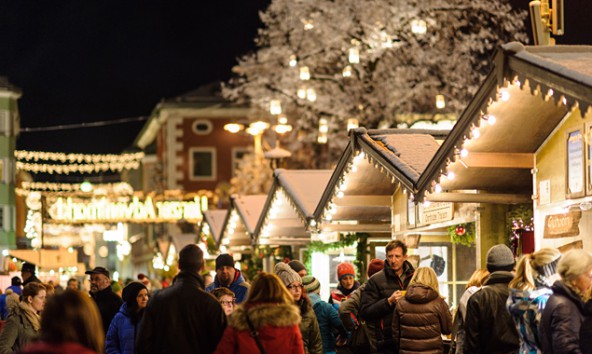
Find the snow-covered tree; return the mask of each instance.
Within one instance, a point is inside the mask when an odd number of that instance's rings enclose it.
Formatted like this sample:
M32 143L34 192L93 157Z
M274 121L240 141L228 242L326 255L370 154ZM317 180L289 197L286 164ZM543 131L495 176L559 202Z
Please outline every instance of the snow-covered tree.
M345 136L346 120L356 118L362 127L375 128L403 122L410 123L419 118L436 120L443 117L456 117L466 105L489 69L491 55L498 44L514 41L528 42L524 27L525 11L514 11L506 0L426 0L416 1L394 0L272 0L269 8L260 15L265 26L259 32L256 51L241 58L234 70L237 75L222 89L225 97L241 103L248 103L260 109L256 118L267 117L273 124L275 118L269 112L271 101L278 100L294 128L291 136L301 141L316 141L320 118L328 121L328 140L333 144ZM436 108L436 95L444 98L445 108Z

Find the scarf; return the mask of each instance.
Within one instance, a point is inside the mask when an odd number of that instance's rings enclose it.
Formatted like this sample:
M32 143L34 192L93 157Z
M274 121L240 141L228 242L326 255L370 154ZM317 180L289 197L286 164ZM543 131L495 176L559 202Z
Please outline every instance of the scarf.
M347 297L360 286L359 282L357 281L355 281L353 286L349 289L345 289L340 282L337 288L345 297Z
M39 332L40 328L40 316L33 310L31 306L23 302L19 302L19 307L22 312L26 318L31 324L33 328L36 332Z

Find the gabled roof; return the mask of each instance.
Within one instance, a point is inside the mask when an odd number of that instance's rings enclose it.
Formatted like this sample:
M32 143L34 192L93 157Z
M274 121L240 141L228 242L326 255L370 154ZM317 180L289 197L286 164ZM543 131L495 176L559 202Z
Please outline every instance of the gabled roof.
M564 46L530 47L515 43L509 43L500 48L494 60L494 66L421 177L418 183L417 198L422 199L426 193L429 200L442 201L459 201L511 203L530 202L533 189L531 171L534 166L534 154L571 110L579 108L584 116L592 103L592 46ZM468 195L464 190L473 190Z
M263 208L266 199L266 195L249 195L247 196L235 195L230 196L230 207L222 228L220 240L217 245L218 249L222 245L229 247L240 247L244 249L250 249L252 244L252 240L256 225Z
M21 96L22 92L21 90L9 82L7 78L3 76L0 76L0 92L8 92L15 96L17 98Z
M313 217L313 213L330 178L332 170L295 170L275 169L274 174L274 181L267 197L266 202L255 232L255 239L257 244L288 245L302 243L307 244L310 240L310 235L307 231L306 226L307 220Z
M208 232L212 237L216 244L219 244L223 225L229 210L223 209L221 210L208 210L203 213L203 218L200 224L200 232L205 232L205 226L207 225Z
M435 136L442 139L447 132L403 129L371 130L360 128L350 132L350 141L338 163L315 211L310 226L323 231L376 232L390 232L391 214L391 198L399 186L413 191L419 177L439 146Z

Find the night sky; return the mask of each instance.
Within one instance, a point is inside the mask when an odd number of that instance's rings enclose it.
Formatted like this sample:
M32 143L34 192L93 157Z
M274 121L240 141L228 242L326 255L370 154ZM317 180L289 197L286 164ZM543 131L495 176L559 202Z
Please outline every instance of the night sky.
M228 79L237 57L254 49L253 40L260 23L257 13L268 5L269 0L161 1L109 1L58 0L52 1L0 0L0 74L23 91L19 104L22 127L42 127L85 122L107 121L147 116L161 99L175 97L212 81ZM130 146L145 121L99 127L45 132L23 132L18 140L17 149L93 153L118 153ZM584 0L566 0L566 35L557 39L558 44L592 44L589 21L576 19L592 12L592 3ZM513 6L528 9L528 0L511 0Z

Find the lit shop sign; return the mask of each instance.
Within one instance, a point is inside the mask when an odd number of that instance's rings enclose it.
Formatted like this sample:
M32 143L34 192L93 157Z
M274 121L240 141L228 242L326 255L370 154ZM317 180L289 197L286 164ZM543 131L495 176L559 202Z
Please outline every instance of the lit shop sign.
M108 200L105 198L81 202L73 201L72 198L60 198L53 204L49 205L48 211L51 221L75 223L81 222L172 222L180 220L195 221L200 221L202 217L199 198L189 201L163 201L153 202L152 197L147 197L145 201L141 201L135 196L131 202L116 202Z

